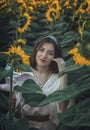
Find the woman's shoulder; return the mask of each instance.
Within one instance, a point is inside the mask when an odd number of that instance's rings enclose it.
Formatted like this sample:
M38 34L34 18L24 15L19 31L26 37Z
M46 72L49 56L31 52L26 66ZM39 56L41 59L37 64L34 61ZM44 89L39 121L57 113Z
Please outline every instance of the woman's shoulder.
M31 72L13 72L13 74L15 77L26 76L24 75L29 76L31 76L29 75L33 76L33 72L29 71Z
M14 72L13 75L13 81L16 82L23 82L28 79L33 79L33 73L31 72L21 72L23 73ZM10 77L6 78L7 82L8 80L8 78Z
M54 78L58 78L58 73L52 73L51 77Z
M14 73L13 80L14 86L17 85L21 86L24 82L25 81L29 79L33 79L34 81L34 77L32 72L23 72L21 73Z
M22 75L26 75L33 76L33 72L29 71L31 72L23 72Z

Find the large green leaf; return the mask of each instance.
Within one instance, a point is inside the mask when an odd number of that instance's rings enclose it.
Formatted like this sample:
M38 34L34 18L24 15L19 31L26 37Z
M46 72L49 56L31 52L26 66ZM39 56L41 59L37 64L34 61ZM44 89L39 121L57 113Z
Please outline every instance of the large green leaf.
M41 106L45 105L51 102L55 102L59 101L60 102L71 99L72 98L86 91L86 90L90 90L90 82L86 84L80 86L79 84L74 84L76 83L72 84L66 88L65 88L62 90L55 91L55 92L51 94L46 98L44 99L46 100L44 100L38 105Z
M1 102L0 100L0 109L4 111L8 111L8 103L4 102Z
M5 119L5 115L1 112L0 113L0 123Z
M29 130L29 124L28 120L24 118L25 119L19 119L14 121L14 130Z
M30 72L31 70L30 66L28 65L21 64L17 66L17 69L22 71L25 72Z
M19 119L13 118L13 120L10 120L9 118L7 119L3 122L4 128L6 128L8 130L29 130L29 124L28 120L24 118L25 119Z
M24 93L30 93L41 92L41 89L39 85L35 83L35 81L31 79L29 79L25 81L21 87L20 86L16 86L15 85L14 90L17 91Z
M27 104L31 104L29 105L36 107L34 106L39 106L37 105L41 103L39 102L42 102L46 97L44 94L40 93L24 93L23 96L25 99L25 103Z
M74 65L73 65L66 67L63 71L59 73L59 76L61 76L65 73L75 71L79 70L79 72L82 68L83 69L87 67L83 65L82 66L76 65L78 66Z
M90 126L90 98L85 100L81 102L80 102L74 106L68 109L64 112L63 113L59 113L58 116L59 122L65 125L72 126Z
M24 99L25 97L25 103L28 104L32 105L33 106L37 106L40 102L44 100L46 96L41 93L42 91L39 85L35 83L35 81L31 79L29 79L25 81L21 87L17 86L14 87L14 90L17 91L24 93L23 94Z
M61 45L62 43L62 47L67 47L69 43L69 46L71 42L72 44L75 40L75 37L73 36L74 37L69 37L67 38L63 41L62 41Z

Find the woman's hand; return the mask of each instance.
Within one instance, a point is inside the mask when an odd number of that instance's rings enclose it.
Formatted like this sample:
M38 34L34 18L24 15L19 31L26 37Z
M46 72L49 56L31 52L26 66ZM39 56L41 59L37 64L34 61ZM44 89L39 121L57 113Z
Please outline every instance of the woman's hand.
M53 61L55 61L57 63L59 71L60 73L63 69L64 71L64 69L66 65L66 64L63 58L54 58Z
M57 63L59 71L60 72L64 70L66 66L66 64L63 58L54 58L53 61L55 61ZM64 74L64 75L60 77L60 89L64 89L67 85L67 74Z
M66 66L66 64L63 58L54 58L53 61L55 61L57 63L59 71L60 72L64 70ZM61 77L60 78L60 90L66 88L67 86L67 74L65 74ZM59 107L62 112L64 112L66 110L69 102L68 101L64 101L59 103L58 101Z
M11 110L13 115L17 118L21 118L21 105L19 103L17 107L16 106L16 94L13 94L11 104Z

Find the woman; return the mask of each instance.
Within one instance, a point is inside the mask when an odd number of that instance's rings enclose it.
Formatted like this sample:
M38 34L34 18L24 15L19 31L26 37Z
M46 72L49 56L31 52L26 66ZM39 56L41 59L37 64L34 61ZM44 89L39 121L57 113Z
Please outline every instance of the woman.
M31 74L33 78L37 84L39 84L42 89L43 93L44 94L48 96L50 94L57 90L62 89L67 86L67 76L66 74L59 78L58 77L58 73L60 73L65 67L65 62L63 58L62 57L62 52L59 44L55 37L51 36L45 36L47 37L39 38L39 39L35 41L35 46L32 53L30 60L31 65L32 69L32 73L28 73L27 75L23 74L20 80L23 81L23 82L30 77ZM13 96L12 105L12 109L15 115L21 116L27 118L28 118L30 124L30 128L35 127L35 128L39 128L41 130L56 130L56 128L58 124L57 115L58 112L63 112L68 106L68 102L56 103L51 103L45 106L38 108L40 107L33 107L27 104L24 104L24 100L21 93L17 94L17 93ZM15 104L20 107L16 107L14 110ZM19 78L18 76L18 80L19 80ZM21 80L22 79L24 79L25 80ZM19 84L18 82L16 83ZM25 79L24 78L23 77L25 77ZM17 79L16 80L17 82Z

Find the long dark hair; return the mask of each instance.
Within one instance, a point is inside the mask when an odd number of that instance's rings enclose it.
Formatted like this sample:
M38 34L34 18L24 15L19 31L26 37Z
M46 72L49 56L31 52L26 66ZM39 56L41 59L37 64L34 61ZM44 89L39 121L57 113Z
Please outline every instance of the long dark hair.
M41 37L35 41L35 45L33 49L32 53L30 57L30 63L32 68L36 70L37 69L36 66L36 57L35 59L36 55L36 54L39 49L42 45L46 43L51 44L54 46L55 52L55 57L54 58L62 57L60 58L64 57L62 56L62 52L60 44L57 39L53 36L44 36L46 37ZM52 73L58 73L59 71L58 72L58 67L56 62L52 61L50 65L50 70L51 68Z

